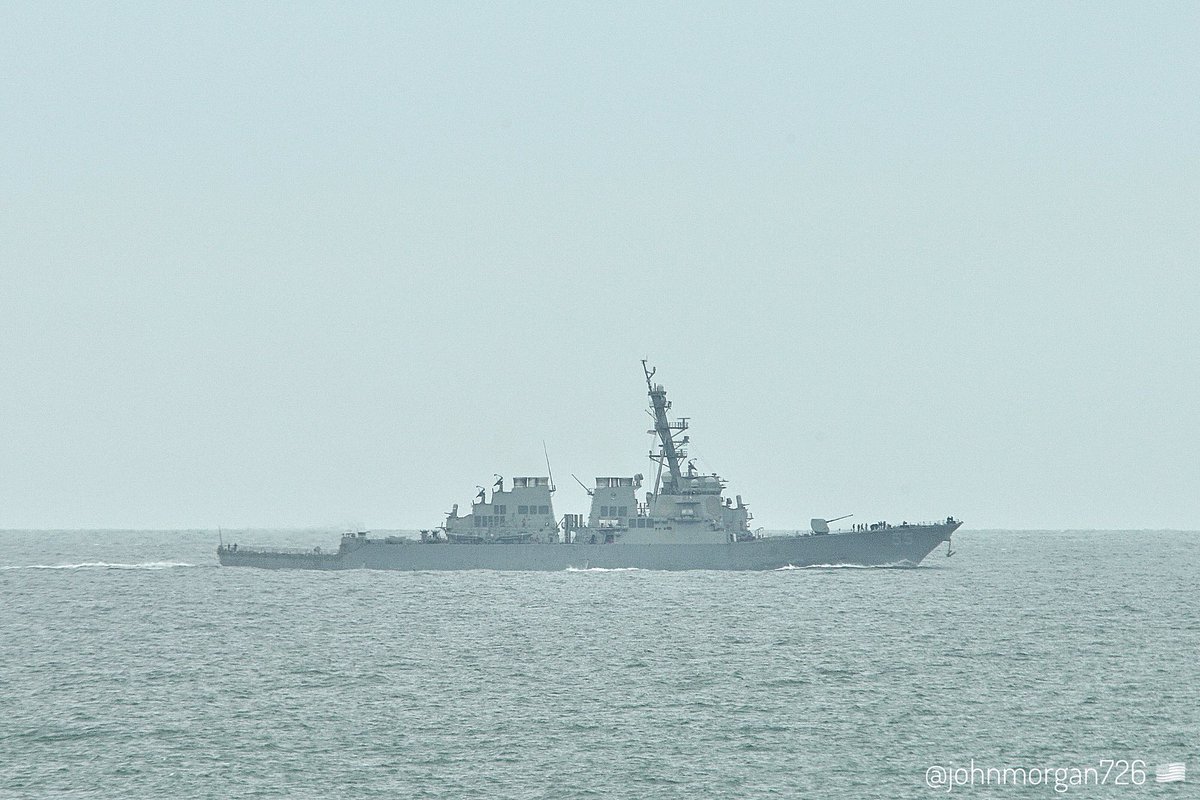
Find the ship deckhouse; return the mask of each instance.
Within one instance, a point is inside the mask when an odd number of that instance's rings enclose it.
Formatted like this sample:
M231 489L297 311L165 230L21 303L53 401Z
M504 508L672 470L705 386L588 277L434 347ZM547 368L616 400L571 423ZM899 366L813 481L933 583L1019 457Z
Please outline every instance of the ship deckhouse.
M497 475L489 500L486 488L480 487L470 513L460 517L457 504L448 515L444 529L448 540L463 543L553 542L558 540L558 531L551 496L553 490L549 477L515 477L510 490L504 490L504 478Z

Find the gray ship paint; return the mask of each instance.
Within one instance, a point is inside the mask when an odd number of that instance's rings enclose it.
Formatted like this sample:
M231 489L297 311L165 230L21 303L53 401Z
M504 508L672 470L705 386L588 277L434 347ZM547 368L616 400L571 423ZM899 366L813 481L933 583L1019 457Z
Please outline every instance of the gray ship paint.
M716 473L701 475L687 458L688 418L670 419L666 388L653 380L656 371L642 361L659 450L649 455L655 467L654 488L639 501L636 493L643 485L644 475L596 477L587 524L577 515L567 514L557 523L551 498L555 488L550 477L517 477L506 491L504 478L496 474L491 495L481 486L469 513L462 515L455 504L442 527L421 532L420 541L399 537L371 538L364 532L344 534L337 552L283 550L222 544L217 551L222 566L335 570L358 568L405 570L540 570L637 568L663 570L763 570L816 565L915 566L963 524L949 516L944 522L858 525L853 530L832 532L823 518L813 518L811 535L763 537L750 530L751 513L741 497L724 498L725 483Z
M942 542L947 542L961 522L898 527L870 532L841 532L825 535L803 535L757 538L749 541L718 544L439 544L400 539L374 539L361 535L346 535L337 553L299 552L263 548L229 547L220 549L219 559L222 565L282 569L310 569L333 570L361 568L421 571L428 570L470 570L474 569L547 571L571 569L763 570L824 565L916 566Z

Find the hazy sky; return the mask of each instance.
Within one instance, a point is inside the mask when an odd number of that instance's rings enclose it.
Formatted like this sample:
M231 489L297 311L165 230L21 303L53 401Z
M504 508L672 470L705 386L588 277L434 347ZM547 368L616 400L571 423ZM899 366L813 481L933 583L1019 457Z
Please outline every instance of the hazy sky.
M1200 527L1200 272L1200 3L540 4L33 3L0 9L0 527L175 527L335 525L430 527L493 475L545 474L541 441L551 449L558 513L586 511L586 497L568 475L650 473L641 357L654 361L680 415L691 416L699 467L725 475L767 528L806 527L809 517L855 513L854 522L959 516L975 527Z

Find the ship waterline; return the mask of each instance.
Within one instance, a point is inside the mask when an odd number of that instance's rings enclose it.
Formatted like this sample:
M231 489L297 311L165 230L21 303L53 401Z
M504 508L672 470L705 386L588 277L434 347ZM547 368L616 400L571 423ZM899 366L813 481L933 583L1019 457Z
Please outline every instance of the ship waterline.
M281 569L499 570L638 569L667 570L763 570L821 565L916 566L963 524L952 517L935 523L854 525L850 530L831 531L826 519L812 518L810 535L764 536L750 529L751 512L740 495L725 497L726 481L715 473L702 474L686 455L690 440L688 418L670 418L666 389L652 380L656 371L642 361L658 450L648 455L656 470L652 489L637 496L646 478L641 474L597 477L593 488L584 487L592 499L589 515L554 514L552 476L515 477L508 488L499 474L490 491L481 486L468 514L461 514L455 504L440 527L421 531L420 541L398 537L372 538L364 532L345 534L336 552L302 552L230 545L217 548L221 565Z
M576 569L718 570L767 570L799 567L845 565L915 567L943 542L948 542L962 522L951 522L902 526L872 531L845 531L819 534L761 537L749 541L718 544L516 544L470 545L378 539L354 535L344 537L343 546L335 553L281 551L269 549L224 547L219 554L221 564L276 569L374 569L420 571L453 570L509 570L550 571Z

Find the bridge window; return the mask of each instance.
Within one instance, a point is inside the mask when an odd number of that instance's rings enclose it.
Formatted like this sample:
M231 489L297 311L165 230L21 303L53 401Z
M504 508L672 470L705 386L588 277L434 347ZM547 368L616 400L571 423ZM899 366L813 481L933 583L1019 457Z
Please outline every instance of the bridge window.
M502 516L506 515L506 505L496 505L493 510L496 515Z
M628 517L628 506L620 506L616 515L616 516L623 517Z
M608 517L609 506L601 506L600 511L600 517Z
M547 505L541 505L539 508L539 513L543 515L548 515L550 512L550 507Z
M529 512L529 505L519 505L518 508L518 515L527 515Z

